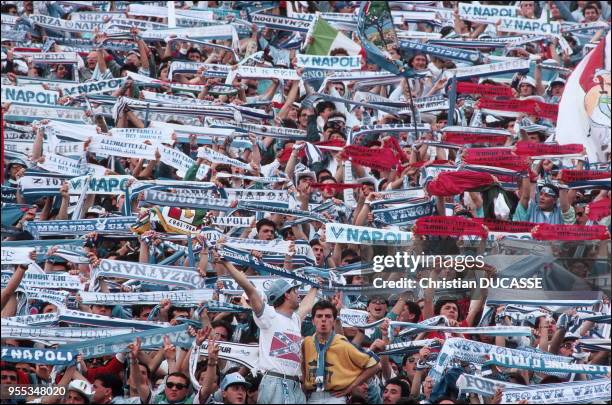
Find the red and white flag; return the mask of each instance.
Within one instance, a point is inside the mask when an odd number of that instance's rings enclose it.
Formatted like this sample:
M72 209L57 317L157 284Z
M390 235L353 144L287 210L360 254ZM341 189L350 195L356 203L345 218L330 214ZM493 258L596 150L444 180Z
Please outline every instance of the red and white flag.
M559 107L556 136L555 140L560 143L580 143L585 145L590 162L607 161L606 154L610 152L610 100L611 96L610 73L611 66L610 45L611 41L610 32L579 64L570 76L565 88Z

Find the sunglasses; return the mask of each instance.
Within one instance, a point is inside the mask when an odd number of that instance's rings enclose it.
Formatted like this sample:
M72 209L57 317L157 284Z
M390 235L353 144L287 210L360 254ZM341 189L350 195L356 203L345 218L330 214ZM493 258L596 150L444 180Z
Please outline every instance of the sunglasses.
M179 383L167 382L166 385L167 388L172 389L176 387L179 390L185 389L189 386L181 383Z

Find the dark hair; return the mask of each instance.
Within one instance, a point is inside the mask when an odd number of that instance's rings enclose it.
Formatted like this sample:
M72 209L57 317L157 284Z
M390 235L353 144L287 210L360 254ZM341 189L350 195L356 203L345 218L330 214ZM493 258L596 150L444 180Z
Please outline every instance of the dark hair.
M396 377L387 381L386 385L385 383L385 388L389 385L395 385L400 387L401 391L401 397L408 397L410 394L410 385L404 380L398 377Z
M331 108L332 110L336 110L335 105L333 102L329 101L321 101L323 102L319 102L316 106L316 111L317 115L318 115L323 112L326 108Z
M257 222L256 225L257 232L259 232L262 226L269 226L273 227L274 231L276 231L276 225L274 222L267 218L263 218Z
M342 48L336 48L332 50L331 51L329 54L331 56L349 56L348 52L346 49Z
M332 311L333 318L336 319L338 314L338 312L336 306L331 303L330 301L326 300L321 300L316 303L312 308L311 313L312 318L314 319L317 311L320 310L331 309Z
M123 65L122 65L120 69L120 73L127 70L127 71L135 73L138 73L138 67L135 65L131 63L127 63Z
M201 51L197 48L196 47L192 47L188 49L187 54L188 56L191 53L196 53L200 55L200 56L202 55Z
M457 306L458 314L458 318L462 317L461 316L461 311L457 300L456 299L448 298L441 298L435 303L434 310L434 314L439 316L441 308L448 303L452 303L456 305Z
M318 239L314 239L310 241L309 244L310 247L313 247L317 245L323 245L323 243Z
M174 376L182 378L185 380L187 385L189 386L190 384L190 380L184 373L180 372L174 372L169 374L166 380Z
M175 312L182 310L187 310L189 313L189 309L187 308L178 307L174 306L171 306L168 311L168 317L169 319L173 319Z
M322 169L316 173L317 178L319 182L322 182L323 180L321 177L321 176L326 174L329 175L324 177L331 177L335 179L333 175L330 170L326 169Z
M583 17L585 14L586 10L590 10L588 9L595 10L599 14L601 13L600 9L597 4L596 2L588 2L585 6L582 11Z
M112 396L114 397L119 396L123 396L124 392L123 391L123 383L117 375L113 374L101 374L96 377L95 380L99 380L104 388L110 388L112 391Z
M231 324L226 321L225 321L221 319L211 322L211 326L214 330L215 327L222 327L226 329L228 336L228 341L230 337L231 338L233 330Z
M415 323L416 321L417 323L420 318L422 313L421 309L417 303L410 301L406 301L405 303L408 308L409 312L415 314Z

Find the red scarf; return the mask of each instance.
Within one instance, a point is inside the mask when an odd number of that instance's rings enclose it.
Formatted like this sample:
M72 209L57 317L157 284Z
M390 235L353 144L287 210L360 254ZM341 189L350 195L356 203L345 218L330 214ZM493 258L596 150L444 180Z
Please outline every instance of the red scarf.
M504 135L491 134L489 135L485 134L462 132L444 132L442 136L442 141L450 143L459 145L472 144L483 144L496 145L500 146L505 144L509 138Z
M399 162L392 149L388 148L375 148L353 145L349 145L343 149L342 154L345 159L350 159L353 163L383 171L389 171L396 167Z
M475 218L472 220L487 227L489 231L496 232L521 233L527 233L531 232L534 227L539 224L535 223L518 221L517 222L511 221L507 221L495 219L483 218Z
M494 85L480 84L465 82L458 82L457 85L456 90L458 94L462 94L466 93L473 94L479 94L485 96L490 96L495 97L499 96L506 97L514 97L511 87L500 85Z
M482 225L472 221L466 218L454 216L450 217L444 216L430 216L426 217L417 218L414 229L415 234L423 235L444 236L454 236L475 235L483 238L487 238L487 232Z
M341 191L347 189L352 189L359 188L363 185L362 184L358 184L334 183L313 183L309 186L316 188L325 189L331 189L335 191Z
M533 156L544 155L552 155L575 154L583 153L584 145L580 144L567 144L563 145L551 144L533 143L525 141L519 141L516 145L515 153L519 155Z
M395 154L399 159L402 162L408 161L409 159L408 155L403 151L400 145L398 140L394 137L392 137L385 139L383 143L383 146L388 147L395 151Z
M529 169L529 160L524 156L518 156L512 153L512 149L492 148L468 148L463 151L462 158L465 163L470 164L498 167L519 171L525 171Z
M589 211L588 218L594 221L599 221L600 219L610 215L611 209L611 200L608 198L603 198L603 199L592 202L588 204Z
M593 225L589 226L579 225L562 225L540 224L531 232L533 237L538 240L561 240L565 241L584 240L605 240L610 238L610 235L606 226L600 225Z
M502 111L519 112L556 121L558 114L558 104L550 104L531 99L523 100L500 100L488 98L484 98L479 101L480 108Z
M465 171L445 172L438 174L435 179L428 183L427 187L427 191L430 195L443 196L451 196L459 194L465 191L488 185L494 182L493 176L489 173L468 171L464 170Z
M600 179L611 178L611 172L598 171L594 170L585 170L565 169L560 170L561 178L561 182L568 183L580 181L584 181Z

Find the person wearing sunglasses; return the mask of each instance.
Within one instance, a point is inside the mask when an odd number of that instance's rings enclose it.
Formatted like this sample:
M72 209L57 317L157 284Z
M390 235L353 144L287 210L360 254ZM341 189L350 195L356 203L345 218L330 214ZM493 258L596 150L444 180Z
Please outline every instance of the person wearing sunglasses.
M185 404L193 402L193 395L189 395L190 391L190 382L187 376L180 372L175 372L170 374L169 374L166 380L164 391L154 397L151 403L156 404Z

